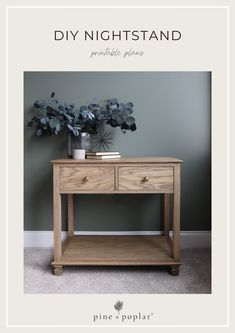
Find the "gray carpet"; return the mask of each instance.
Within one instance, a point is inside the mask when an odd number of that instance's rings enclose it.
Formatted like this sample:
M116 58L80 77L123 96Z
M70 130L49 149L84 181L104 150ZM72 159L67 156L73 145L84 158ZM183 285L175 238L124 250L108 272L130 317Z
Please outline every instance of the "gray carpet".
M126 293L130 294L134 293L139 294L200 294L211 293L211 270L210 249L188 249L182 251L183 264L180 269L180 276L171 276L168 272L168 267L83 267L65 267L64 272L62 276L54 276L51 270L50 263L52 260L52 249L46 248L25 248L24 293L58 294L67 293Z

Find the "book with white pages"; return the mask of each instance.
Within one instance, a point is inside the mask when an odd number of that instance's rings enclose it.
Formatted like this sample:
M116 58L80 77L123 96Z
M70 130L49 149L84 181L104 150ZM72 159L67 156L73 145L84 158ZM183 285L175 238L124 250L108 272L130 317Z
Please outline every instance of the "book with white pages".
M86 155L89 156L99 156L114 155L120 155L120 152L116 152L112 151L114 152L102 151L104 152L100 151L98 152L87 152Z
M121 158L121 157L120 153L119 155L97 155L99 156L95 155L96 156L88 155L85 157L88 159L92 159L96 160L95 159L99 160L106 159L117 159Z

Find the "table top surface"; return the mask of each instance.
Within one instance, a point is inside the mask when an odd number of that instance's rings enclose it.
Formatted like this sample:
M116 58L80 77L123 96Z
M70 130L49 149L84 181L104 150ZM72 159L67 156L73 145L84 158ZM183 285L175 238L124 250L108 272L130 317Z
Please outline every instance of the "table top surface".
M106 164L112 164L133 163L182 163L183 161L179 159L172 157L121 157L123 158L111 159L89 159L77 160L70 158L56 159L51 161L51 163L56 164L95 164L99 163Z

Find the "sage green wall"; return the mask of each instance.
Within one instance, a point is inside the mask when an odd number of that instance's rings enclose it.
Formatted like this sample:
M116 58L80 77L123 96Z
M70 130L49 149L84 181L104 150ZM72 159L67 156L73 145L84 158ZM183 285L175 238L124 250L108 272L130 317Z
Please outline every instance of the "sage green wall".
M113 129L114 141L113 150L119 150L125 156L173 156L183 160L182 171L182 193L181 222L182 230L210 230L210 176L210 153L211 84L211 76L209 72L26 72L24 76L24 99L25 125L31 116L31 108L35 100L48 98L51 92L55 91L58 98L63 101L79 105L90 102L95 98L99 101L115 97L125 102L132 101L134 105L134 113L138 127L137 132L122 134L119 128ZM161 229L162 198L158 195L82 195L76 198L76 230L157 230ZM35 137L32 129L25 127L25 150L24 159L25 181L24 185L25 201L24 215L25 225L25 230L52 230L52 169L49 161L66 155L66 138L59 136L40 138Z

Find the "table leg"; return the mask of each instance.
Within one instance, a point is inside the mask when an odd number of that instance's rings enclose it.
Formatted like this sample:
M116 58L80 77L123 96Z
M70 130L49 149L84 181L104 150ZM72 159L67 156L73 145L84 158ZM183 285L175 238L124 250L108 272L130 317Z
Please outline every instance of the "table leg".
M165 193L164 196L164 234L165 236L169 236L170 224L170 195L169 193Z
M73 194L69 194L67 195L68 201L68 236L73 236L74 234L74 215L73 198Z
M180 259L180 165L175 165L174 168L174 204L173 223L173 257L176 261Z
M54 173L53 182L54 186L53 187L53 199L54 219L54 261L57 262L60 260L62 252L61 239L61 195L59 191L59 181L58 183L59 177L59 170L58 166L54 166L54 170L53 175Z

